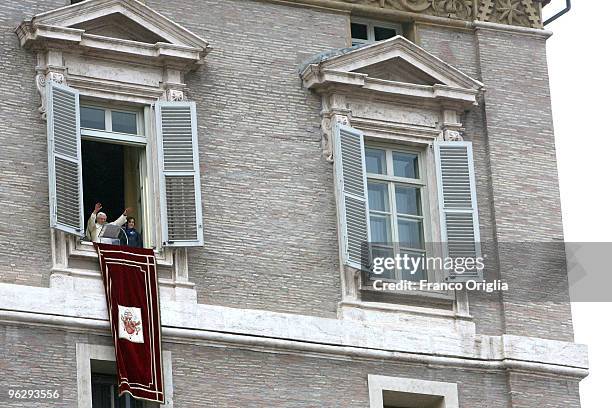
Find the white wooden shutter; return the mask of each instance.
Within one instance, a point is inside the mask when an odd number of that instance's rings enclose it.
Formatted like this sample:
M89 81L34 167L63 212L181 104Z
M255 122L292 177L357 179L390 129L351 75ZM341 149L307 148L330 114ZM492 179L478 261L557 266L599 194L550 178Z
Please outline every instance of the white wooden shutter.
M82 176L79 97L78 91L49 80L47 84L47 123L49 175L50 223L51 227L80 236L84 236L84 216L82 194Z
M340 124L334 124L334 162L338 201L337 202L340 231L341 258L343 263L352 267L361 269L362 263L362 244L369 242L369 235L367 187L365 164L364 141L363 134L356 129Z
M476 258L481 256L479 227L472 146L472 142L446 141L439 141L434 144L437 172L438 193L441 222L442 238L445 249L445 256L455 259L465 257ZM473 269L457 275L452 269L447 271L447 280L454 281L482 280L482 270Z
M194 102L158 102L156 106L156 118L158 149L158 156L160 171L160 192L162 223L162 237L163 245L176 247L197 246L203 245L203 232L202 209L200 186L199 157L197 138L196 108Z

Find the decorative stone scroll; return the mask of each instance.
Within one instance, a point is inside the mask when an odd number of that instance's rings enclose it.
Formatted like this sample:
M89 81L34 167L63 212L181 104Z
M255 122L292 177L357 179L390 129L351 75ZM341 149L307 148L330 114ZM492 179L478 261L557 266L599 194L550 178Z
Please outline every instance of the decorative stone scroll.
M41 100L41 104L38 110L43 120L46 120L47 104L47 95L46 86L48 82L52 81L61 84L65 84L66 82L64 74L60 72L47 71L46 73L39 72L36 76L36 84L39 95Z
M535 28L542 28L541 12L542 0L418 0L335 0L341 2L363 6L423 14L433 16L470 21L474 20ZM297 2L308 2L308 0L298 0Z

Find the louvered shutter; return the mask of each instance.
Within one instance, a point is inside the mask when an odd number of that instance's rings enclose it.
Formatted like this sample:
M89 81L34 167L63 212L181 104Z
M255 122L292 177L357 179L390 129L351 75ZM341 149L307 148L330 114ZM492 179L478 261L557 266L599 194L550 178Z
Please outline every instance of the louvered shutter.
M334 162L338 202L337 201L340 230L340 236L341 254L343 263L352 267L361 269L362 259L362 245L369 241L367 186L365 164L364 141L363 134L356 129L337 123L334 127Z
M84 216L82 194L82 185L80 123L79 95L78 91L49 80L47 84L47 124L49 175L50 223L51 227L80 236L84 236Z
M445 250L445 255L453 259L467 257L476 258L481 256L479 227L475 185L475 179L472 148L471 142L448 141L442 141L434 143L437 171L438 191L442 234ZM474 270L459 274L452 270L446 271L448 281L482 280L482 270Z
M203 232L202 209L200 189L199 156L197 137L196 109L194 102L158 102L156 106L157 138L158 142L158 155L160 171L160 190L163 239L163 245L179 247L203 245Z

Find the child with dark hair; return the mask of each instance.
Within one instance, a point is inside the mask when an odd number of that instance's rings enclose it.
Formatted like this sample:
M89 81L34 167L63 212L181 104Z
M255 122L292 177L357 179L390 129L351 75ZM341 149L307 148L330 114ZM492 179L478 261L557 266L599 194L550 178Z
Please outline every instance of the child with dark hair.
M125 235L121 237L122 244L132 247L137 247L142 248L143 246L142 238L139 232L135 228L135 218L130 216L131 217L127 217L127 222L124 228ZM125 241L127 237L127 242Z

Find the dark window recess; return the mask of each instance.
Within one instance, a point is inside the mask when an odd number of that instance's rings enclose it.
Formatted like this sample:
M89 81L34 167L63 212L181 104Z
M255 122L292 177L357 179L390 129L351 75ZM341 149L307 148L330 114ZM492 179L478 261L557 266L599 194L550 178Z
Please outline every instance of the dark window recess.
M367 31L367 25L363 24L355 23L351 23L351 37L354 39L368 40Z
M379 41L391 38L397 35L397 33L395 29L382 27L376 27L375 25L374 30L374 34L375 38L374 39L375 41Z
M108 215L108 222L112 222L122 214L125 208L124 185L125 174L124 169L124 146L117 144L104 143L82 140L83 197L85 214L85 220L88 219L96 203L100 201L103 205L102 211Z
M117 379L115 375L107 374L92 374L92 408L108 408L112 407L117 408L145 408L145 402L135 399L128 394L119 397L117 390Z

